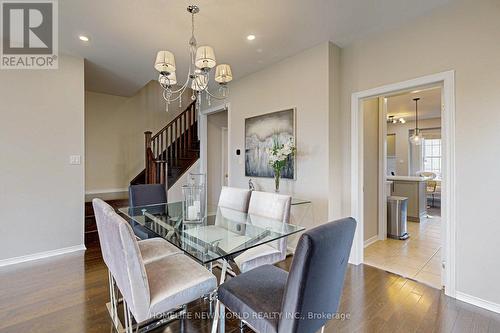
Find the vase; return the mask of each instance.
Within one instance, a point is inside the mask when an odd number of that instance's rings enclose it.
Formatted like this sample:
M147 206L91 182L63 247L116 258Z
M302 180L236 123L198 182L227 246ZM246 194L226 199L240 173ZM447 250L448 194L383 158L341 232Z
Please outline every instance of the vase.
M280 181L280 171L276 171L275 169L275 192L278 193L279 193Z

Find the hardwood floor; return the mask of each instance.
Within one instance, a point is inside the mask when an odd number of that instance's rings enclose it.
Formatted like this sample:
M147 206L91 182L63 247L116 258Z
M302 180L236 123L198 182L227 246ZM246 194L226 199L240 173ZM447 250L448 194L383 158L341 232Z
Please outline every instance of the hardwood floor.
M109 298L107 278L107 271L102 260L99 247L93 244L87 251L6 267L0 269L0 332L114 332L105 306ZM372 267L361 265L348 267L340 312L347 316L345 320L329 321L325 332L500 332L500 315L479 308L444 296L441 291ZM192 320L176 321L155 331L155 333L181 332L181 325L184 324L184 332L209 332L211 324L210 319L194 319ZM193 316L202 314L208 310L208 304L201 301L188 305L189 314ZM238 332L237 322L229 319L226 332ZM287 270L292 258L288 258L281 266Z

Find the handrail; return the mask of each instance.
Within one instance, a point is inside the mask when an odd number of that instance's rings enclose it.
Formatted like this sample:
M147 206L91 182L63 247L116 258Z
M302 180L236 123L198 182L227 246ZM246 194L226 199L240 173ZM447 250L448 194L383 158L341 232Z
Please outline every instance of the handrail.
M191 109L191 107L196 101L196 100L192 102L186 107L186 109L169 122L166 126L158 131L155 135L151 137L151 141L152 140L158 137L161 133L165 131L176 121L190 109Z
M193 140L197 140L197 121L195 100L187 106L185 110L178 115L154 135L149 131L145 132L145 179L147 184L156 183L167 183L167 163L169 168L173 165L178 165L182 159L189 155L192 148Z

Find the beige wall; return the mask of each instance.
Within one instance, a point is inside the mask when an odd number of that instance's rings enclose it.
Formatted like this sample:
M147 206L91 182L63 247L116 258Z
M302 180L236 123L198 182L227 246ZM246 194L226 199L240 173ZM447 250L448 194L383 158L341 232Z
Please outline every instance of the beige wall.
M500 207L499 202L500 175L498 171L500 163L500 72L500 3L496 0L458 1L446 7L441 8L413 22L408 22L403 27L355 43L343 49L341 54L342 72L342 95L341 120L335 128L341 133L343 151L337 156L342 173L338 181L343 183L343 195L331 199L343 201L343 215L349 214L350 178L349 154L350 102L351 93L447 70L456 70L456 157L457 201L456 228L457 291L500 304L500 269L498 263L498 245Z
M207 136L208 140L207 145L207 203L211 206L217 205L222 185L222 171L223 167L222 160L223 153L222 148L222 128L227 128L228 124L228 114L226 110L222 112L215 113L207 116Z
M83 59L60 55L58 70L2 70L0 74L0 260L83 245L84 209L84 70ZM69 165L69 155L81 155L82 165Z
M405 176L409 175L409 131L415 128L415 121L409 121L404 124L397 123L396 125L391 123L387 124L387 134L395 134L395 138L396 156L395 160L396 166L396 175ZM420 129L441 127L441 118L434 118L430 119L419 119L419 127Z
M332 76L334 71L329 67L338 62L330 57L338 56L337 48L329 43L324 43L234 82L230 86L230 98L229 123L231 127L229 132L230 152L229 161L230 167L229 186L248 188L248 179L245 175L244 155L245 143L244 132L245 118L293 107L297 108L296 138L298 150L296 172L296 180L282 180L281 192L290 194L295 197L313 200L314 217L316 221L304 221L307 227L327 221L329 186L329 160L330 152L329 139L330 114L330 110L336 103L330 100L335 95L329 93L335 89ZM269 178L252 178L258 190L274 191L274 180ZM236 149L241 149L242 156L235 155Z
M379 152L378 148L379 144L379 98L373 98L363 102L363 139L364 143L363 158L363 164L364 172L363 176L364 188L364 241L368 240L373 237L378 235L378 180Z
M144 169L144 132L149 130L155 133L162 128L177 115L184 110L191 101L189 93L183 96L183 107L179 108L177 103L172 103L169 107L169 112L165 112L165 103L161 95L162 91L156 81L151 81L132 97L121 97L91 92L86 92L86 112L85 116L86 148L87 159L86 163L85 188L87 192L93 192L122 190L128 187L130 181L140 172Z

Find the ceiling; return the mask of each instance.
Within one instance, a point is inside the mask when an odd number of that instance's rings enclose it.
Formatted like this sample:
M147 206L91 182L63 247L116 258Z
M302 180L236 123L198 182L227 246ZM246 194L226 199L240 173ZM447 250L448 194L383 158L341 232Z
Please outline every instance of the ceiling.
M186 10L187 5L194 3L200 6L201 11L196 17L197 40L199 45L207 44L214 47L218 63L226 62L231 64L235 80L324 41L330 40L342 46L368 34L398 26L452 0L329 0L253 0L249 1L219 0L65 0L59 2L60 52L86 58L86 86L87 90L126 96L130 96L152 79L158 78L153 67L156 51L164 49L172 51L176 57L178 81L187 74L188 62L187 43L190 37L190 17ZM77 38L81 33L90 37L90 43L83 43ZM254 34L257 38L252 41L245 40L248 34Z
M408 121L415 120L415 103L414 98L421 98L418 102L418 111L419 119L424 119L437 118L441 116L441 87L434 87L426 89L417 90L393 96L387 98L387 115L397 118L401 117Z

